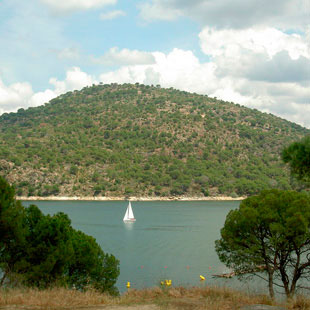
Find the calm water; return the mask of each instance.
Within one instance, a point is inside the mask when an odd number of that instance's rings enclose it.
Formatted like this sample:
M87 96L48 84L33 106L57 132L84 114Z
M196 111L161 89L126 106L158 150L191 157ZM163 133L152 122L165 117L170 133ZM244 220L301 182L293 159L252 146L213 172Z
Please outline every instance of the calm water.
M220 237L220 230L223 226L226 216L229 211L238 207L240 202L221 201L161 202L132 202L133 211L137 220L135 223L124 224L122 220L127 207L127 202L122 201L104 202L95 202L41 201L31 202L23 202L24 207L34 203L46 214L52 214L61 211L69 215L72 221L73 227L95 237L97 241L105 252L114 254L120 261L120 268L121 272L117 284L121 292L126 289L125 284L129 280L134 288L141 288L154 286L164 279L172 279L174 285L190 286L211 284L241 286L237 280L212 279L212 274L227 272L226 268L219 260L214 248L214 241ZM253 290L261 289L256 285L242 284L243 289L249 287ZM199 275L204 275L207 280L203 282L199 281Z

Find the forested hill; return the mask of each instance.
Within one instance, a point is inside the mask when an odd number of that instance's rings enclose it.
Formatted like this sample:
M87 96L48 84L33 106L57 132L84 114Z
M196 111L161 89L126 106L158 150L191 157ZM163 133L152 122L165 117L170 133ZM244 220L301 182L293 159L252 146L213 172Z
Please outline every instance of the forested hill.
M289 173L280 159L280 153L283 147L309 133L307 129L272 115L204 96L176 90L137 84L113 84L87 87L80 91L69 92L54 99L43 106L20 110L16 113L4 114L0 117L0 174L16 185L17 195L42 196L56 195L63 196L182 196L218 196L223 195L236 196L253 194L264 188L274 187L284 189L291 188Z

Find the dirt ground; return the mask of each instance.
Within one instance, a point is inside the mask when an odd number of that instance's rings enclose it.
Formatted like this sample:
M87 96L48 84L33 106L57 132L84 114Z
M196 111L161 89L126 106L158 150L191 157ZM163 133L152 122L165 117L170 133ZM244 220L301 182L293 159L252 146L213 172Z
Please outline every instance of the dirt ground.
M106 306L98 307L84 308L80 308L76 310L157 310L161 309L157 306L155 305L144 305L126 306L120 306L117 305L113 306Z
M125 306L114 305L112 306L98 306L80 307L70 308L72 309L64 308L58 308L60 309L52 308L47 308L45 309L52 310L160 310L159 306L153 305L145 305ZM0 310L36 310L40 309L41 310L42 308L35 307L21 306L0 306Z

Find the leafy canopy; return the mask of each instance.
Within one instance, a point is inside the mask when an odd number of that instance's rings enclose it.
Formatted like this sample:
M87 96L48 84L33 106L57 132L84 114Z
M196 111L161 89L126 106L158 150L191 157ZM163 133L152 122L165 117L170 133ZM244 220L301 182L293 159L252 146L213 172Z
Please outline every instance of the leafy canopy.
M21 248L24 247L25 241L24 235L25 233L25 228L22 220L24 216L24 210L20 203L15 200L15 193L14 188L9 185L4 178L0 177L0 268L4 271L1 282L1 284L7 275L6 270L10 270L22 257L21 252Z
M273 286L276 280L280 280L287 296L291 296L295 293L298 281L303 278L310 280L310 202L308 194L292 191L269 190L263 191L258 195L250 197L241 202L239 209L230 211L226 219L224 226L221 231L221 239L216 241L216 250L222 262L241 276L247 274L257 275L262 277L268 281L270 296L274 296ZM263 276L267 274L267 278Z
M83 289L88 286L91 286L100 291L107 291L112 294L118 293L114 286L117 278L120 272L117 259L113 255L105 254L94 238L80 231L74 230L72 232L72 244L74 252L74 257L71 258L71 262L68 268L68 283L78 289Z
M72 245L72 229L68 216L62 213L58 213L52 216L43 214L37 206L32 205L24 211L26 212L25 220L27 229L26 234L26 246L24 250L24 255L23 264L15 271L23 275L23 283L30 286L42 287L44 288L49 286L53 283L61 284L65 284L65 275L67 267L71 262L74 253Z
M291 169L291 173L299 179L303 181L310 182L310 136L305 136L301 141L293 143L283 150L282 154L282 158L285 163L288 163Z

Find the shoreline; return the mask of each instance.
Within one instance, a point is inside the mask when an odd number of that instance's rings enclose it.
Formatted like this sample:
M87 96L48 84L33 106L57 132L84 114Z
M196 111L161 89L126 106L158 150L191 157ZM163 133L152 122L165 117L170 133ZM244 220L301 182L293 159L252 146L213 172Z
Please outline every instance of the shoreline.
M245 199L247 197L237 197L235 198L227 196L209 197L163 197L137 197L133 196L127 197L96 197L90 196L82 197L74 196L70 197L66 196L49 196L45 197L37 196L17 196L15 199L25 201L124 201L128 200L133 201L240 201Z

